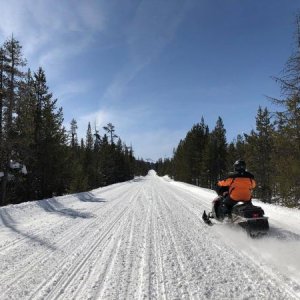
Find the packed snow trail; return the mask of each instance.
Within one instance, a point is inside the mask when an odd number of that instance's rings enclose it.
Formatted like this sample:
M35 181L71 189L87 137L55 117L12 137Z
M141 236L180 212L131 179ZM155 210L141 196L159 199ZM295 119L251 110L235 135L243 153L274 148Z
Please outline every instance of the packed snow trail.
M148 176L84 193L0 208L0 299L258 299L300 299L300 222L299 211L270 206L263 207L270 218L271 231L269 237L259 240L250 239L240 230L219 226L207 227L201 220L203 209L210 209L211 200L216 196L213 192L159 177L151 171ZM291 220L281 217L287 214ZM272 224L272 213L275 219Z

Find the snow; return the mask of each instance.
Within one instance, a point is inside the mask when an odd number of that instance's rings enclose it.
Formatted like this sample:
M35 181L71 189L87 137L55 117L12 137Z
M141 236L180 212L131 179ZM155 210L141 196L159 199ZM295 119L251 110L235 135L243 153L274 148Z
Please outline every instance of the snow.
M1 299L300 299L300 211L296 210L260 203L269 219L271 229L269 236L261 239L251 239L240 229L219 225L209 227L203 223L201 217L204 209L209 210L212 199L216 196L213 191L174 181L167 177L160 177L153 170L145 177L136 177L134 180L82 193L8 206L0 208L0 287Z
M25 175L29 174L28 173L26 166L12 160L11 160L9 164L10 169L13 170L19 170L19 172ZM8 180L10 181L14 179L15 177L14 175L10 174L8 174ZM0 171L0 178L5 176L3 171Z
M11 160L9 165L11 169L22 169L22 165L18 162L13 161Z

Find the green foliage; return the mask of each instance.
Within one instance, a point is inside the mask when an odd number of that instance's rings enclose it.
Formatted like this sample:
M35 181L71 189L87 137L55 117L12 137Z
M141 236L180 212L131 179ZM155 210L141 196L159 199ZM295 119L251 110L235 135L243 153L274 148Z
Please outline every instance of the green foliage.
M245 135L246 139L246 154L245 156L249 166L251 167L251 171L255 173L258 184L256 191L255 196L264 201L270 203L272 199L273 193L275 189L273 177L275 172L274 165L274 156L273 152L274 148L274 140L275 130L274 125L271 121L271 117L269 112L266 107L264 110L260 107L259 107L256 119L256 131L252 131L249 135Z
M15 123L16 108L18 105L18 95L19 85L24 75L21 70L21 69L25 64L22 54L22 48L18 41L13 38L7 40L1 48L0 55L0 88L1 86L0 95L0 106L1 110L0 119L1 131L0 148L0 157L1 161L0 163L1 171L3 171L4 175L1 179L0 204L7 204L10 200L10 196L7 191L12 189L11 194L15 193L14 185L9 184L9 178L10 162L17 158L18 154L16 150L17 138Z
M110 123L103 128L109 135L109 142L106 134L101 137L98 131L93 134L89 122L85 142L82 138L79 146L78 140L76 119L72 119L69 132L63 127L63 113L62 108L56 108L57 101L49 90L44 70L40 68L33 75L29 69L25 75L21 68L25 65L19 42L11 37L0 49L0 170L1 174L0 181L1 190L0 197L0 204L16 203L70 193L79 192L122 181L132 179L136 173L148 172L149 166L140 161L136 161L134 157L132 147L128 147L119 139L116 145L113 140L117 138L114 125ZM21 168L12 168L12 163L17 163ZM27 169L27 173L20 171L22 167Z
M137 176L146 176L148 174L149 170L153 169L154 171L155 167L155 164L151 162L147 161L144 161L142 157L141 159L139 159L135 160L134 165L134 174Z
M276 170L275 177L276 175L276 180L278 193L288 206L296 206L300 205L299 200L300 196L300 100L299 94L287 99L283 105L285 109L283 112L278 112L276 116L277 124L277 129L274 140L274 156L275 154L274 162Z
M185 139L180 141L178 146L174 152L174 157L171 159L159 160L156 164L156 169L159 175L163 175L167 174L171 176L176 180L182 181L193 184L205 187L213 187L218 179L225 173L226 169L227 144L226 142L225 131L222 120L219 116L215 129L210 133L208 127L205 123L202 116L201 122L193 126L191 130L187 134Z
M225 175L227 163L227 152L226 131L222 120L219 116L216 125L214 129L209 136L209 140L207 156L207 166L209 177L209 186L212 187L216 184L217 181Z

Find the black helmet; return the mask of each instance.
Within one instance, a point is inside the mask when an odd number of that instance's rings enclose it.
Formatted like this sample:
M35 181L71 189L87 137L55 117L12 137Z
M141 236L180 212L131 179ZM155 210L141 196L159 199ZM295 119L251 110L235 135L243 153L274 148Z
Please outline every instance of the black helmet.
M234 171L240 172L245 171L246 167L246 164L244 160L237 160L234 164Z

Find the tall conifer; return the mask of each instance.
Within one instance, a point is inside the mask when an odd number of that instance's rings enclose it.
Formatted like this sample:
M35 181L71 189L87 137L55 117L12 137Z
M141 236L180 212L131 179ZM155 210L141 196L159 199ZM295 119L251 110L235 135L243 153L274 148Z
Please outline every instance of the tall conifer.
M2 128L1 136L2 138L2 158L3 164L2 164L4 175L2 178L0 197L0 203L5 204L7 200L7 189L10 166L10 161L15 159L14 152L16 144L15 123L15 116L18 97L18 90L20 81L24 75L21 68L26 64L22 54L22 48L19 42L12 37L4 43L2 54L2 67L4 72L2 72L2 79L5 75L6 88L2 87L2 106L3 114L1 122ZM5 92L3 96L3 91Z

